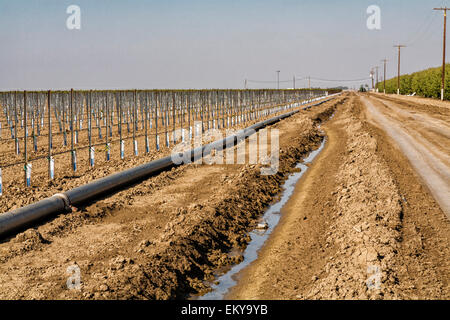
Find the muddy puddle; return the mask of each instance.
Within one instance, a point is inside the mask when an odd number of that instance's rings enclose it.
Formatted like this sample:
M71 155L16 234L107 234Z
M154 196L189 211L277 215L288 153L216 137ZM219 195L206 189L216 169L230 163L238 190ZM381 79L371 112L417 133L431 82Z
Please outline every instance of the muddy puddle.
M258 253L281 219L280 213L283 207L288 201L294 192L296 184L309 168L309 164L318 156L325 146L326 139L324 139L318 149L313 151L295 167L301 170L290 175L283 185L283 192L281 193L278 201L269 207L263 216L258 228L249 233L251 240L243 253L243 261L235 265L225 273L221 274L217 274L215 281L211 285L212 291L202 296L191 297L190 299L197 300L217 300L224 299L229 292L231 288L237 284L237 279L238 273L248 266L258 258Z

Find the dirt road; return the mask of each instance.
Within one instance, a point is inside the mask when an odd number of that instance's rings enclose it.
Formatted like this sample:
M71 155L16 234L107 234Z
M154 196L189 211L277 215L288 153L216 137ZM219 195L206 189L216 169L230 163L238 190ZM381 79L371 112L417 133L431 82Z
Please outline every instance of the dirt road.
M333 120L323 126L330 142L299 183L293 196L282 211L282 219L269 240L259 253L258 259L240 274L238 284L229 294L227 298L249 299L450 299L450 264L448 258L450 251L450 224L445 214L428 190L429 177L422 178L411 164L407 153L403 154L398 148L395 141L374 121L373 108L386 108L373 98L355 96L339 108ZM416 138L429 139L431 146L423 146L422 139L412 146L422 145L429 154L426 162L433 170L437 178L432 183L444 180L449 171L445 151L447 147L448 109L427 105L417 105L408 109L410 102L389 100L388 105L399 104L396 117L412 114L427 120L419 125L399 119L395 122ZM367 108L361 101L371 103ZM436 173L437 165L442 171Z
M390 100L383 99L379 97L373 98L368 98L364 97L363 100L367 108L369 120L384 130L395 142L414 168L449 218L450 218L450 110L441 114L426 110L415 108L413 102L406 105Z

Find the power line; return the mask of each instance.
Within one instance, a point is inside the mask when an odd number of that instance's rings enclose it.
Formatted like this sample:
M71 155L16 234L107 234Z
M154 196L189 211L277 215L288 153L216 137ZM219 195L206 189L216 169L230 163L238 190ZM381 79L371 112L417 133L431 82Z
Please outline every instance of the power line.
M367 81L371 79L371 78L352 79L327 79L315 78L311 77L311 79L317 81L334 82L352 82Z
M438 15L437 15L435 11L430 11L419 27L416 32L413 32L411 36L408 39L408 41L404 42L408 47L413 46L420 40L420 41L426 36L429 34L430 28L434 22L435 22ZM445 6L444 3L446 1L438 1L435 6L435 7L442 6L440 5Z
M276 83L279 81L275 80L253 80L247 79L247 82L260 83ZM292 82L292 80L281 80L278 82L283 83Z
M296 81L304 80L309 79L317 81L330 82L351 82L366 81L372 79L370 78L350 79L327 79L311 77L304 77L300 78L295 78ZM247 79L247 82L260 83L276 83L279 81L267 80L253 80ZM284 83L293 82L293 80L280 80L279 83Z
M438 15L434 15L433 18L422 33L417 35L415 39L414 37L413 39L414 40L409 43L407 43L409 47L410 46L414 46L417 42L421 41L430 33L431 27L436 20L437 16Z
M415 44L420 40L427 34L430 29L431 26L436 19L437 15L436 16L435 12L431 11L427 17L420 26L417 30L417 31L412 34L405 43L409 46L413 46Z

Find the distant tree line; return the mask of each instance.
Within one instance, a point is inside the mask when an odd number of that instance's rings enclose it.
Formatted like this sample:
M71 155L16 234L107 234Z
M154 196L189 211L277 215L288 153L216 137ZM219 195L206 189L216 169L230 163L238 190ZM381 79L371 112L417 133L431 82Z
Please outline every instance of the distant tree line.
M416 95L432 98L440 98L442 73L442 67L436 67L417 72L410 74L402 75L400 78L400 93L404 95L416 93ZM446 100L450 99L450 64L446 64L446 70L445 91L444 96ZM386 93L397 93L397 77L395 77L390 79L386 80ZM384 84L382 80L377 86L380 92L383 92L384 88Z

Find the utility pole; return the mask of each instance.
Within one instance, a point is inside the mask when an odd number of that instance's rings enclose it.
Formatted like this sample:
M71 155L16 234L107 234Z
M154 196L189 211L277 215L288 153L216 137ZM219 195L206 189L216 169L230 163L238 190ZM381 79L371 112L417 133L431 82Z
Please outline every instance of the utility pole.
M372 85L372 92L374 89L374 74L373 67L370 72L370 74Z
M247 79L245 79L244 82L244 89L247 89Z
M377 93L378 91L378 87L379 79L378 75L380 74L378 74L379 66L377 66L375 67L376 71L376 83L375 85Z
M395 45L393 46L398 48L398 69L397 86L397 93L399 96L400 92L400 71L401 53L401 48L405 47L407 46L403 45L399 44L400 45Z
M311 88L311 78L312 77L308 76L308 86L309 90L308 93L310 99L312 95Z
M280 89L279 84L279 78L280 70L275 71L277 72L277 89Z
M445 80L445 72L446 52L446 26L447 14L447 10L450 10L450 8L445 7L443 8L435 8L432 10L436 10L443 11L444 13L444 22L443 41L443 57L442 72L442 76L441 95L441 100L444 100Z
M295 91L295 74L293 77L293 88Z
M384 63L384 79L383 77L384 85L383 83L384 94L386 94L386 67L387 59L382 59L384 60L380 60Z

